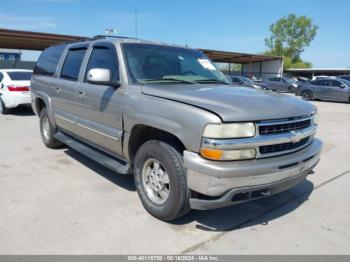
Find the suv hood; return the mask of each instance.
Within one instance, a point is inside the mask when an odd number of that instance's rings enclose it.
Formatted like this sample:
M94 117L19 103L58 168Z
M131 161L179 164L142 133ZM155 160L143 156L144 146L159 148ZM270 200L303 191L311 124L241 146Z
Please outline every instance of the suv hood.
M146 95L154 96L189 104L212 112L220 116L223 122L248 121L268 120L295 117L309 114L317 109L310 103L289 95L279 94L271 91L261 90L257 90L250 88L222 85L179 84L169 85L146 85L142 86L142 93Z

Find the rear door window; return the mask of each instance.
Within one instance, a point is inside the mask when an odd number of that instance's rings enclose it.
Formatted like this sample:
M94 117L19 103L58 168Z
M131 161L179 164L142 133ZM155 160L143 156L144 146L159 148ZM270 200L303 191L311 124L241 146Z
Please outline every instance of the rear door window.
M63 66L62 69L60 77L64 79L69 80L75 81L78 79L80 68L86 52L86 48L81 48L77 49L73 49L69 50L67 55Z
M60 58L65 48L64 44L59 46L55 46L47 48L40 56L36 65L34 69L34 74L40 75L53 76L56 70L57 65Z

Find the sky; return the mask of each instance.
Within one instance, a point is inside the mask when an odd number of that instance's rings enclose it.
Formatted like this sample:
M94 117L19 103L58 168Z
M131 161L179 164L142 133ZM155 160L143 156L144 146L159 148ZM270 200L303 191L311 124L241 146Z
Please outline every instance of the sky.
M137 25L138 38L187 45L192 47L251 53L259 53L266 50L264 39L269 36L269 26L280 18L291 13L309 16L319 27L317 35L311 45L301 54L304 60L312 62L314 67L350 67L350 0L344 0L240 0L175 0L169 1L161 0L29 0L1 0L0 17L0 28L89 36L104 34L106 28L117 29L118 35L135 37L135 8L137 15ZM35 60L39 52L28 52L24 51L22 60Z

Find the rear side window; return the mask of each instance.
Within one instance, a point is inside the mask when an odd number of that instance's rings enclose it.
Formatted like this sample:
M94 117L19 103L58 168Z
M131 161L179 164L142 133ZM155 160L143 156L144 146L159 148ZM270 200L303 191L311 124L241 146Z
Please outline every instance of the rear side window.
M34 74L50 76L53 76L55 72L58 62L65 48L64 44L59 46L55 46L47 48L40 56L34 70Z
M93 51L92 52L87 66L86 73L87 74L90 69L97 68L109 69L111 72L111 78L114 80L119 80L118 62L114 51L111 49L107 47L94 47Z
M323 81L319 80L314 80L316 81L311 81L311 84L314 85L322 85L323 83Z
M78 77L80 69L86 50L86 48L82 48L78 49L70 49L67 55L61 72L61 78L63 78L69 80L75 81L79 78Z
M33 72L21 72L15 71L17 72L7 72L11 80L18 81L27 81L31 79L32 73Z

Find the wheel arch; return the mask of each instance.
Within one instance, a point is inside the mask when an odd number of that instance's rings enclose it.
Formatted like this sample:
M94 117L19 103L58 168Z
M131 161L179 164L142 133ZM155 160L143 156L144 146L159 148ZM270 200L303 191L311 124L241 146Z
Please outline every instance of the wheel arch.
M169 144L173 146L182 154L185 149L186 151L186 146L178 136L168 131L154 127L149 125L141 124L137 124L133 126L130 132L127 136L126 142L124 146L124 153L126 157L127 157L131 164L133 164L137 151L142 145L148 141L153 140L158 140Z
M49 119L52 125L56 128L56 126L53 115L52 108L51 98L47 95L43 93L39 92L37 92L35 96L34 103L34 109L37 116L38 116L40 115L40 111L45 107L47 108Z

